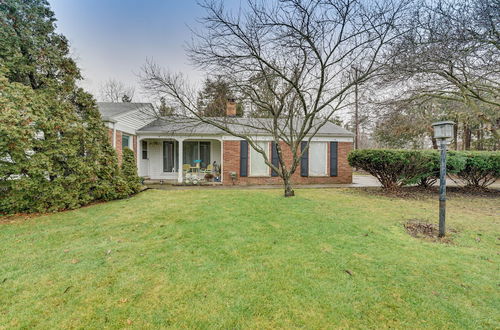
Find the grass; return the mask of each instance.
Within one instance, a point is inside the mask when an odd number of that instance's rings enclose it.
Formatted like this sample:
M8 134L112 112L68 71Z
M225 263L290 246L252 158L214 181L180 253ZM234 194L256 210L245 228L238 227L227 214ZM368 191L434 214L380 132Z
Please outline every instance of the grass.
M413 238L404 231L403 223L410 219L437 220L437 201L428 197L417 199L390 198L352 189L297 189L297 197L284 199L280 190L199 190L167 191L149 190L133 198L25 220L18 218L0 225L0 328L148 328L171 327L207 328L475 328L500 328L499 266L500 206L498 198L465 197L453 196L448 203L448 224L459 231L452 236L453 244L437 243Z

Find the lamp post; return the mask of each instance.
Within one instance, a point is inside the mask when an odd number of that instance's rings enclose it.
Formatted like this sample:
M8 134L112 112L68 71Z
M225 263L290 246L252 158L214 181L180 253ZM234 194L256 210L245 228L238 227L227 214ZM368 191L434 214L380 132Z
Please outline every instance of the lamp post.
M432 124L434 131L434 137L437 141L440 148L441 153L440 164L440 177L439 200L439 237L445 237L446 194L446 153L447 145L451 140L453 136L453 132L454 122L450 121L442 121L440 122L436 122Z

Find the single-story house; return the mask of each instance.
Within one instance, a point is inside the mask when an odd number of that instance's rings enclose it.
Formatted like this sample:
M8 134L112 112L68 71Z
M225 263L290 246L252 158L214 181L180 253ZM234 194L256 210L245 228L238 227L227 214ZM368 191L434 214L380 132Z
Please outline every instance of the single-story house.
M216 180L224 184L281 184L281 180L264 162L262 155L256 151L243 139L232 135L212 125L201 123L192 124L175 117L159 117L151 115L153 108L150 103L105 103L99 102L98 107L109 131L110 141L121 159L122 148L128 147L135 151L139 175L147 179L181 183L193 178L193 173L203 178L208 172L213 172ZM321 127L312 139L308 152L303 154L299 167L292 177L293 184L311 184L352 183L352 170L347 161L347 156L353 145L353 134L341 127L330 122ZM233 117L235 105L228 102L228 121L233 131L246 130L244 134L250 134L259 146L268 152L272 161L277 163L275 147L272 137L257 126L255 119ZM284 156L291 161L292 155L283 143ZM258 119L259 125L266 125L266 121L270 123L270 119Z

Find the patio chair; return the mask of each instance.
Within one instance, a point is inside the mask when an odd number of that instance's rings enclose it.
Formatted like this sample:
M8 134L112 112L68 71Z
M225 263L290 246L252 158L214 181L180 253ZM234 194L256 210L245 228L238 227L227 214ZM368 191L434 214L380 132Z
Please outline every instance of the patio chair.
M212 164L208 164L206 168L201 170L201 173L206 174L212 174L213 169L213 165Z
M182 167L183 173L186 174L190 171L190 169L191 165L189 164L183 164Z

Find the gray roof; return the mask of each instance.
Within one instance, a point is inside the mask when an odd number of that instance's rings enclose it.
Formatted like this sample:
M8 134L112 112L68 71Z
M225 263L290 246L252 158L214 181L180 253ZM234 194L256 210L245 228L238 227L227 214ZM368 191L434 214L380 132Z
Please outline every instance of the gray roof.
M139 109L143 109L147 107L153 108L152 103L143 103L121 102L118 103L114 102L97 102L97 105L103 120L110 120L119 115L135 110Z
M167 133L179 135L191 135L196 134L200 135L205 134L210 135L214 134L221 135L230 135L222 129L212 124L203 122L197 119L171 116L157 119L137 131L140 133ZM245 135L245 134L270 135L273 121L269 118L250 118L228 117L210 117L209 120L235 133ZM328 121L327 123L320 127L316 135L325 136L352 137L354 134L343 128ZM280 126L283 130L289 128L285 120L281 120ZM319 120L315 125L319 125Z

